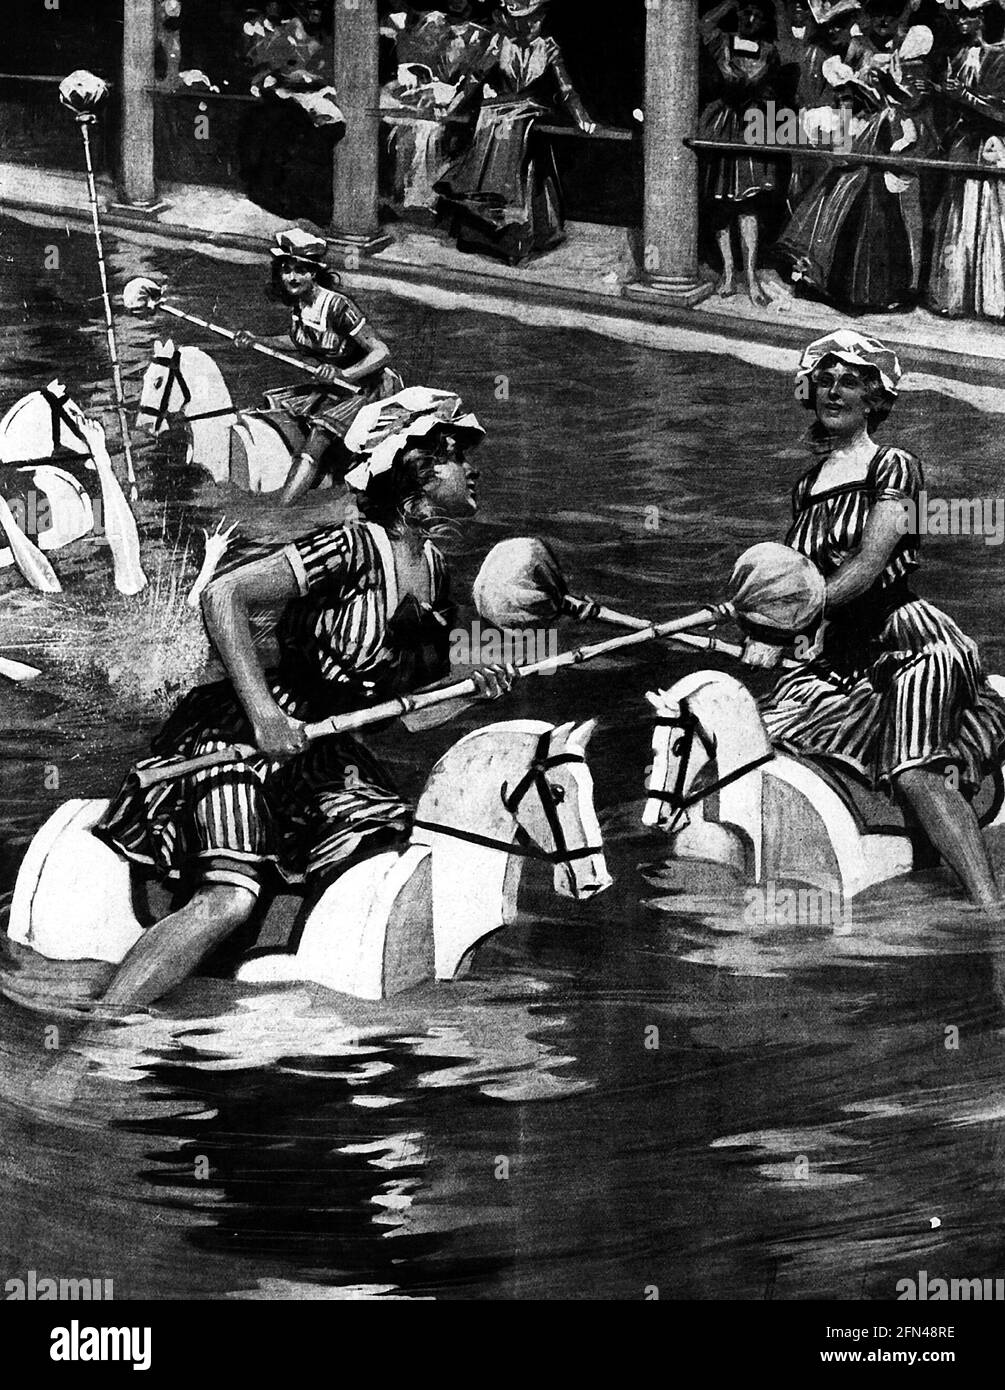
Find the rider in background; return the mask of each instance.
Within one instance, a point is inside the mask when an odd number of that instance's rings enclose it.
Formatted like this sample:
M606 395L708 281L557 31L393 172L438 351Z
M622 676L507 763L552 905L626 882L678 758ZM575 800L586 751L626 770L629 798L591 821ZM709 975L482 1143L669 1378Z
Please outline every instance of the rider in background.
M403 387L399 375L388 367L391 356L388 346L374 331L357 304L338 288L339 278L327 263L327 245L323 239L294 227L278 233L270 252L273 259L273 284L281 299L293 309L289 335L306 362L321 369L320 375L307 383L267 393L271 407L284 409L306 433L306 442L282 490L281 501L286 505L318 483L324 472L340 483L353 460L343 443L348 428L364 405L394 394ZM247 347L258 341L267 341L242 330L235 338L237 345ZM341 382L360 387L357 395L338 388Z

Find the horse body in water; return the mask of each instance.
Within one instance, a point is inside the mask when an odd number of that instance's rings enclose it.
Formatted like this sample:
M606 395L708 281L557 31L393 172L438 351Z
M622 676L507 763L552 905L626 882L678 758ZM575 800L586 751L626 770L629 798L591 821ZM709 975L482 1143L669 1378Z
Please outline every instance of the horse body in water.
M250 492L273 492L282 488L303 442L294 423L282 410L237 412L222 373L212 356L199 347L177 345L170 339L154 343L154 357L143 375L137 425L156 435L168 430L171 418L180 414L190 430L187 461L205 468L217 483L229 482Z
M58 380L16 402L0 420L0 494L4 499L0 517L8 544L0 549L0 566L18 564L28 581L50 593L61 588L56 574L39 552L58 550L89 535L102 536L111 551L116 589L129 597L140 593L147 585L140 558L140 542L135 517L112 467L102 425L86 417ZM99 488L96 497L68 470L41 461L66 452L84 460L84 467L96 472Z
M416 808L411 843L403 852L385 851L352 866L327 889L283 950L253 951L237 971L237 979L250 983L308 980L360 998L382 999L432 978L449 981L462 971L480 940L515 919L520 878L525 861L532 857L553 866L555 892L584 901L610 886L585 750L595 724L553 726L539 721L519 720L491 725L464 736L435 765ZM50 961L120 961L143 932L134 910L129 864L90 833L108 802L69 801L40 829L28 849L16 882L8 929L9 940ZM23 1000L29 986L37 1003L44 1004L43 977L26 954L3 990ZM276 936L267 914L259 938Z
M741 682L722 672L698 671L665 690L647 693L656 715L643 824L669 832L672 859L717 863L760 884L792 880L817 885L829 883L846 901L865 889L931 863L932 850L895 802L870 787L853 769L829 760L792 756L773 750L753 696ZM1005 777L1000 767L983 785L973 805L984 827L1005 825ZM1005 694L1005 679L991 675L990 683Z
M55 551L94 532L95 514L92 497L73 474L62 468L42 462L63 451L88 459L91 452L79 428L80 408L69 398L62 384L55 380L45 388L22 397L0 418L0 464L3 470L3 490L19 527L44 551ZM8 567L15 562L10 546L0 547L0 567Z

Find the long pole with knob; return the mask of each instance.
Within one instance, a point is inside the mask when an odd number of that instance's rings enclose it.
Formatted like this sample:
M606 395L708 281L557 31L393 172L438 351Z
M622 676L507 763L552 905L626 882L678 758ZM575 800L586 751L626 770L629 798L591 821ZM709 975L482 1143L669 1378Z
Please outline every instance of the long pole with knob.
M118 352L108 283L90 141L89 126L95 118L90 115L78 114L77 118L83 139L92 223L96 247L106 327L106 335L113 379L122 448L125 460L130 499L133 503L139 498L132 454L124 391Z

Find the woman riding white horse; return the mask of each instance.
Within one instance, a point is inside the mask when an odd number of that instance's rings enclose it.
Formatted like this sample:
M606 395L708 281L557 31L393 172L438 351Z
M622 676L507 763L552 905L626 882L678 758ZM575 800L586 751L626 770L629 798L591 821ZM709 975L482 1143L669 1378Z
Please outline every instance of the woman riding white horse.
M180 880L192 893L186 905L151 928L127 955L104 998L111 1005L147 1003L171 989L215 946L249 919L261 889L270 879L305 882L312 896L352 863L406 839L411 813L372 754L357 740L338 735L307 743L305 724L409 690L445 675L452 613L446 564L429 537L440 523L469 516L476 510L475 473L464 458L463 441L481 431L456 400L436 399L380 434L381 454L372 449L351 475L364 522L320 530L210 583L203 598L206 626L231 679L189 692L153 743L154 757L140 766L156 766L239 742L247 747L246 759L143 791L130 775L95 833L129 859ZM282 655L275 671L264 671L251 639L249 608L286 603L277 634ZM473 672L481 696L493 699L511 686L513 668L496 665Z
M817 563L827 581L825 623L815 659L780 682L761 711L772 743L786 751L814 753L845 761L905 801L940 854L959 877L973 901L987 908L999 904L1000 895L970 797L988 769L999 766L1005 746L1005 702L986 681L976 646L947 615L912 593L908 578L919 566L919 538L911 524L923 484L920 463L906 450L874 443L870 432L888 416L897 397L901 370L896 354L875 340L844 329L809 344L797 372L797 396L817 417L810 433L817 459L793 490L794 520L785 542ZM745 658L751 665L775 665L782 649L753 632Z
M294 227L279 233L272 248L274 288L292 311L289 337L310 365L321 368L321 374L314 382L271 393L271 405L282 408L298 422L308 435L304 447L283 488L282 501L287 504L316 484L325 469L340 482L352 460L342 442L358 411L370 402L390 396L403 387L400 376L389 368L391 353L356 303L338 288L338 278L328 265L326 241ZM243 330L234 339L239 346L250 346L257 339ZM360 388L355 395L337 389L341 382Z

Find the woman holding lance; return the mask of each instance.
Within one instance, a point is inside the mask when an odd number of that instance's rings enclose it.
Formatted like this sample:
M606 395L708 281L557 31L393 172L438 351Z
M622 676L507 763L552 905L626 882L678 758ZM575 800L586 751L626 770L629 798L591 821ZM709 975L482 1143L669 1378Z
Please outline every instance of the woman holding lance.
M278 233L272 249L274 288L292 310L289 336L308 364L320 366L321 372L311 383L268 393L270 405L286 412L306 434L306 441L282 491L281 502L289 503L316 484L325 470L340 482L352 460L342 441L361 408L401 390L401 378L388 366L392 354L355 302L338 288L339 280L327 263L327 245L323 239L294 227ZM270 341L241 330L234 339L239 347ZM350 395L345 389L345 384L360 388Z
M797 372L797 396L817 416L810 435L817 458L792 491L794 519L785 542L814 561L826 578L826 616L814 660L781 681L762 710L768 734L780 749L834 758L902 798L975 903L988 908L1002 901L970 798L989 769L1000 766L1005 746L1005 702L987 683L975 643L947 615L913 593L908 580L920 564L918 536L910 533L909 518L923 484L920 464L906 449L875 444L871 432L888 416L897 397L901 370L896 354L876 340L843 329L808 345ZM744 659L755 665L774 665L781 649L761 642L754 631Z
M316 531L211 582L202 599L207 628L229 678L187 694L152 743L153 756L138 766L157 767L237 743L246 747L245 759L142 789L130 774L95 833L130 860L180 885L189 895L185 905L148 930L123 961L104 997L106 1003L124 1007L152 1001L179 983L207 953L248 920L265 885L301 882L312 899L355 860L405 841L411 812L370 750L345 734L306 741L305 724L403 693L445 676L453 614L446 563L430 537L440 527L475 513L477 472L465 461L464 446L479 442L482 429L454 395L417 391L408 393L411 409L397 409L392 430L381 406L370 406L371 443L349 475L364 521ZM265 671L252 643L248 612L256 606L284 606L277 633L281 658L274 670ZM511 687L513 668L487 665L471 673L482 697L494 698Z

